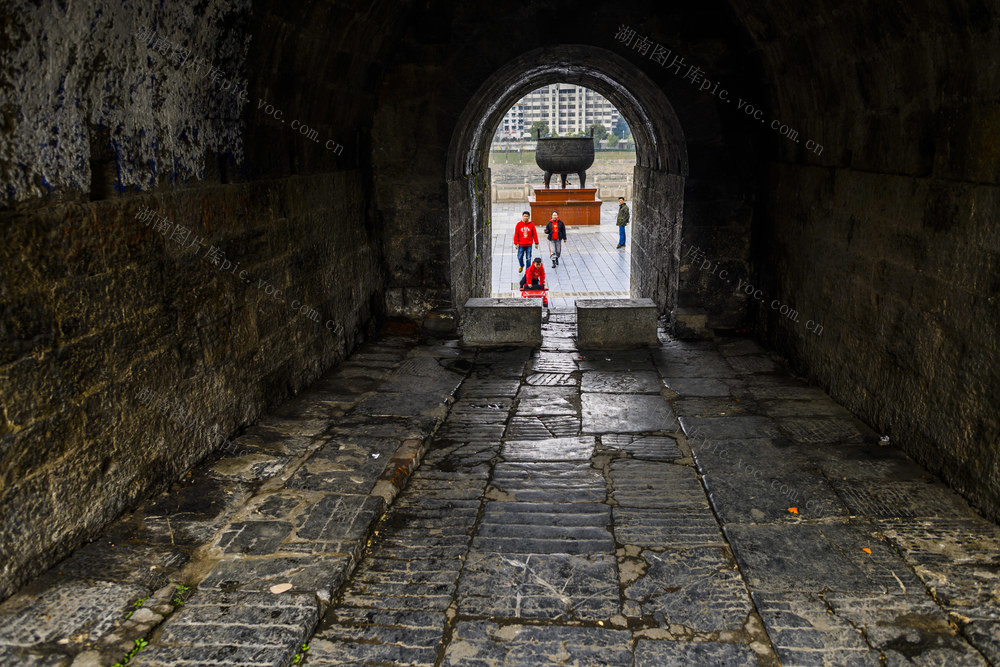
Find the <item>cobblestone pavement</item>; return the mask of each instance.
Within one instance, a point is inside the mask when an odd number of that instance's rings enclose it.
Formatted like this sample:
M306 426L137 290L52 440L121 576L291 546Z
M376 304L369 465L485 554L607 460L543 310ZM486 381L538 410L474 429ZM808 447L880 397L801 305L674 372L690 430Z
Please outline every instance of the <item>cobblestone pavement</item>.
M540 242L539 253L532 252L542 256L549 286L549 304L553 309L573 307L576 298L628 298L630 287L631 240L632 224L627 227L627 246L621 249L615 249L620 237L616 223L617 202L606 202L602 209L602 224L591 226L567 226L567 236L559 266L553 269L544 232L545 220L537 228ZM522 274L518 273L518 260L513 245L514 228L526 206L494 204L493 213L495 221L492 245L492 297L520 297L519 282Z
M663 339L657 349L608 353L575 351L572 311L549 313L540 350L463 351L451 341L429 342L389 336L367 345L308 390L243 435L240 452L205 464L176 488L154 499L0 606L0 663L23 665L108 665L124 657L138 639L149 642L128 665L168 665L983 665L1000 663L1000 528L976 515L961 499L818 390L791 376L780 361L745 338L695 344Z

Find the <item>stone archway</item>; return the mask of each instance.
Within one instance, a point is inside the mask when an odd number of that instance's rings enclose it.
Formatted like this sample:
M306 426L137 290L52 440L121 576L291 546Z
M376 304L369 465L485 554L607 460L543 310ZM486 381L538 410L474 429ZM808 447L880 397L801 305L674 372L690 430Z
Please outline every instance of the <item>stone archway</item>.
M572 83L593 89L613 103L626 118L636 142L636 163L634 174L631 282L631 296L652 298L663 314L671 311L677 302L679 266L677 250L681 240L685 182L688 172L687 148L680 121L662 90L634 64L605 49L580 45L564 45L535 49L503 66L478 89L461 114L450 144L446 174L449 203L451 294L454 305L461 310L468 298L490 295L491 233L490 171L488 164L489 145L496 127L510 107L528 92L551 83Z

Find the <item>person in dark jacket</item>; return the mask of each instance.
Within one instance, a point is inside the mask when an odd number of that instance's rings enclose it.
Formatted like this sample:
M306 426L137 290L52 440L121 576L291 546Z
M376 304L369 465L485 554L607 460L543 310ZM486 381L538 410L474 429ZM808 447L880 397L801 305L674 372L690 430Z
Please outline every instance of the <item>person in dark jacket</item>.
M559 218L557 211L553 211L551 218L544 230L550 242L550 255L552 259L552 268L558 267L562 244L566 239L565 225Z
M619 244L615 247L619 249L625 246L626 240L625 226L630 222L630 213L629 209L625 203L624 197L618 197L619 209L617 219L617 224L619 228Z

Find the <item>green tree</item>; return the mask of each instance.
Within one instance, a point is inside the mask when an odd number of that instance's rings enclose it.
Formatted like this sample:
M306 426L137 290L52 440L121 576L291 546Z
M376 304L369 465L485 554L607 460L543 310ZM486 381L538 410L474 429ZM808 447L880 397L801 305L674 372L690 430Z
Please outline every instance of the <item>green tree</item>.
M626 139L632 134L629 127L623 116L619 116L619 117L615 124L613 131L615 135L622 139Z
M550 136L550 130L546 121L536 121L531 126L529 130L529 136L533 139L537 137L546 138Z
M595 148L599 148L599 142L605 139L609 135L607 128L601 124L593 124L588 127L588 131L592 134L594 142Z

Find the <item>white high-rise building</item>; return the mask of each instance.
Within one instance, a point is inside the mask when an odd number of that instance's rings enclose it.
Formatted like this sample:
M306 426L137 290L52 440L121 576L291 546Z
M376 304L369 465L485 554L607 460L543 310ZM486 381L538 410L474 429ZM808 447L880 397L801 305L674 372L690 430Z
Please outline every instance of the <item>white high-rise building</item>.
M500 138L504 140L521 138L527 136L526 129L524 125L523 103L518 102L505 115L502 120L498 131Z
M531 127L537 121L547 122L550 131L561 136L586 131L591 124L602 124L608 131L612 130L620 115L617 109L604 97L592 90L581 86L569 84L552 84L533 91L520 100L504 117L500 126L500 136L513 137L522 136L526 138Z

